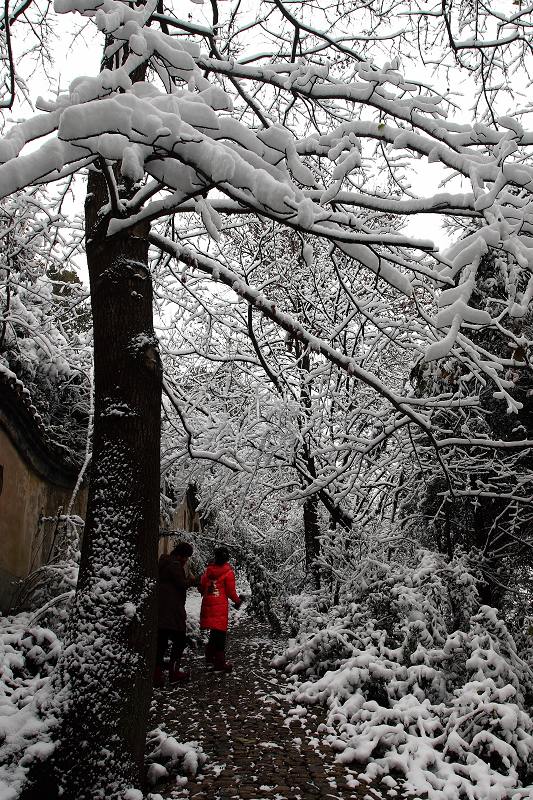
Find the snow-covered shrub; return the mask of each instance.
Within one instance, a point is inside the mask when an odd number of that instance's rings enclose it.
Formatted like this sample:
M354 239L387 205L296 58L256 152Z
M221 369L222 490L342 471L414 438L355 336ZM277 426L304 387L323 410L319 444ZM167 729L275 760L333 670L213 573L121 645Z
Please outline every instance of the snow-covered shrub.
M16 594L14 605L16 609L30 612L29 617L30 625L39 625L52 630L59 638L63 635L68 619L78 577L78 562L73 560L62 560L54 563L46 564L34 571L21 582Z
M504 800L514 788L533 779L533 721L529 704L533 687L533 672L495 608L479 605L475 579L464 556L449 562L440 555L423 550L414 566L391 564L370 559L362 562L355 583L345 587L340 604L326 611L318 597L306 596L300 604L292 599L292 626L299 624L300 633L273 663L293 675L302 676L293 700L300 704L324 704L329 711L323 730L341 762L358 762L370 777L387 775L417 796L424 792L433 800Z
M38 626L27 627L30 620L29 614L22 614L2 620L0 630L0 797L4 800L15 800L28 769L35 760L46 758L53 748L51 734L56 722L55 718L44 711L49 704L50 675L61 650L61 643L52 631Z
M280 592L279 584L275 577L262 563L257 554L250 550L240 556L251 592L248 609L259 621L268 622L272 631L278 635L281 631L281 624L276 607Z
M43 565L40 569L39 579L36 581L30 596L31 608L38 609L55 598L75 590L78 577L78 563L74 561L67 560Z
M147 776L149 785L153 787L170 776L178 774L191 776L195 776L206 762L206 757L200 745L196 742L179 743L174 737L169 735L158 727L147 734L147 749L146 762L148 766Z

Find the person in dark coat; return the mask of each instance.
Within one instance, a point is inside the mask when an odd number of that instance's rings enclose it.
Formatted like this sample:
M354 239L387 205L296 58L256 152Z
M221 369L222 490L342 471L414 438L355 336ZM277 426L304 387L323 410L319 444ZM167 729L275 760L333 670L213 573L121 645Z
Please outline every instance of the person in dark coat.
M200 623L201 628L210 630L209 640L206 649L206 662L214 665L216 670L229 672L232 668L231 662L226 661L225 652L228 625L229 599L239 608L243 601L243 596L237 596L234 571L228 562L229 553L226 547L217 547L214 552L214 561L210 563L200 579L200 589L202 596Z
M159 688L164 684L164 657L170 640L171 644L169 679L169 683L181 682L188 679L188 673L181 670L181 662L183 653L186 646L186 613L185 606L187 589L196 582L186 572L186 564L193 552L192 544L185 542L179 542L169 554L162 555L159 560L158 571L158 625L156 663L153 682L154 687Z

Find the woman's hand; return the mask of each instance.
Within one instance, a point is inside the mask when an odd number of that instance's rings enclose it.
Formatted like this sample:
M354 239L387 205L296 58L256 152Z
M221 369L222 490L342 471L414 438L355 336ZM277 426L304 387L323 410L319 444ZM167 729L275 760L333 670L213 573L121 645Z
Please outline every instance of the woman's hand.
M237 603L235 603L235 608L236 610L240 609L240 608L245 600L247 599L246 595L240 594L239 597L239 599Z

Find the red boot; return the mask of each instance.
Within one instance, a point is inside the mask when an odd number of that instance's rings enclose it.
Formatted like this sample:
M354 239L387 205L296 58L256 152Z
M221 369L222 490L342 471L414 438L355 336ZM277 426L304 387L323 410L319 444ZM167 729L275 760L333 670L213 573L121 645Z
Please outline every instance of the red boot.
M154 671L153 680L153 687L158 689L163 687L164 683L164 675L162 667L157 664Z
M225 659L225 651L215 651L214 658L214 668L216 671L231 672L233 668L233 664Z
M188 672L182 671L180 668L180 662L179 661L171 663L169 673L169 684L182 683L188 681L190 676Z

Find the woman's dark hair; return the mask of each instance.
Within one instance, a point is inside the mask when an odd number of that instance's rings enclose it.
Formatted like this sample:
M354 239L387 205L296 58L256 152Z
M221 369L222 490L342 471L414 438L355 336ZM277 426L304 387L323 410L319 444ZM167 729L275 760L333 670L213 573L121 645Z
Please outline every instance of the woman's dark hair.
M229 550L225 547L217 547L214 551L214 563L217 565L224 565L229 559Z
M193 547L189 542L180 541L176 545L171 552L171 555L187 557L191 557L193 553Z

